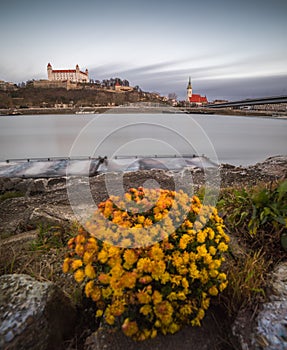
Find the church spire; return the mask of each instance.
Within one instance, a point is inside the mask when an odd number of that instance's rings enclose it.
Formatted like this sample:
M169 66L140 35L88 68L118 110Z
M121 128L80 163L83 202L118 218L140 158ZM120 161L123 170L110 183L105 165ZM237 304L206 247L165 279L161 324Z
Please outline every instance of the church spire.
M187 99L186 97L187 102L189 102L192 96L192 89L191 80L189 76L189 80L187 88Z
M189 80L188 84L187 89L192 89L191 83L191 79L189 75Z

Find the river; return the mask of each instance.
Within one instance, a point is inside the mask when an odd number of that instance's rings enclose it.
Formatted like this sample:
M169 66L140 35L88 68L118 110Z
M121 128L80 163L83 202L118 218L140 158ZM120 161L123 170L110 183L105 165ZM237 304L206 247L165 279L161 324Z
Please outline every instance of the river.
M271 118L186 114L159 114L114 114L58 115L26 116L5 116L0 118L0 160L30 158L106 156L110 157L126 155L136 156L169 155L178 155L203 154L220 163L228 163L236 165L249 165L264 160L270 156L287 154L287 120Z

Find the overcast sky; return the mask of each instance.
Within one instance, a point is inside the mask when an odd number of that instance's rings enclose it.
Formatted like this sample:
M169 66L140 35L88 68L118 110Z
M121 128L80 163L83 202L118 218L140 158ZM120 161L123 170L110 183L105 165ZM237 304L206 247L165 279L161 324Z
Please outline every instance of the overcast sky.
M225 98L230 100L261 96L287 95L287 0L165 0L83 0L79 1L69 0L9 0L1 2L0 15L0 80L19 82L31 79L43 79L47 78L46 67L49 61L54 69L74 68L77 63L82 70L89 69L90 78L97 79L116 77L129 80L132 85L139 85L144 91L155 91L165 95L174 91L181 99L185 98L188 77L191 77L194 93L206 94L209 100Z

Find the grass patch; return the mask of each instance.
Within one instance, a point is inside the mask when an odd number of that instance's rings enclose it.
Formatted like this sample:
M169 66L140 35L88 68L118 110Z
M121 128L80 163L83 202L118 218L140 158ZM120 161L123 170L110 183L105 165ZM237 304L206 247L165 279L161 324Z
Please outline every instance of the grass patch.
M21 192L15 191L8 191L2 194L0 194L0 202L2 202L8 199L19 198L17 197L22 197L25 195Z
M223 295L224 304L230 316L236 316L239 310L246 309L256 310L259 303L263 302L266 296L265 292L267 281L267 274L270 268L270 264L261 250L256 252L246 252L238 259L228 259L226 268L227 272L228 286Z

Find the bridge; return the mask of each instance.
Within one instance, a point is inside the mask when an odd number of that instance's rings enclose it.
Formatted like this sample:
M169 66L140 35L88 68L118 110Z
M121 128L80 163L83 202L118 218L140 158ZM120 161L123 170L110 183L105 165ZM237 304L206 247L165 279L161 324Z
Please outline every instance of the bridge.
M221 103L209 104L205 105L205 107L212 108L217 108L234 107L249 106L266 104L270 104L287 103L287 96L274 96L276 97L271 97L257 98L241 100L228 102Z

